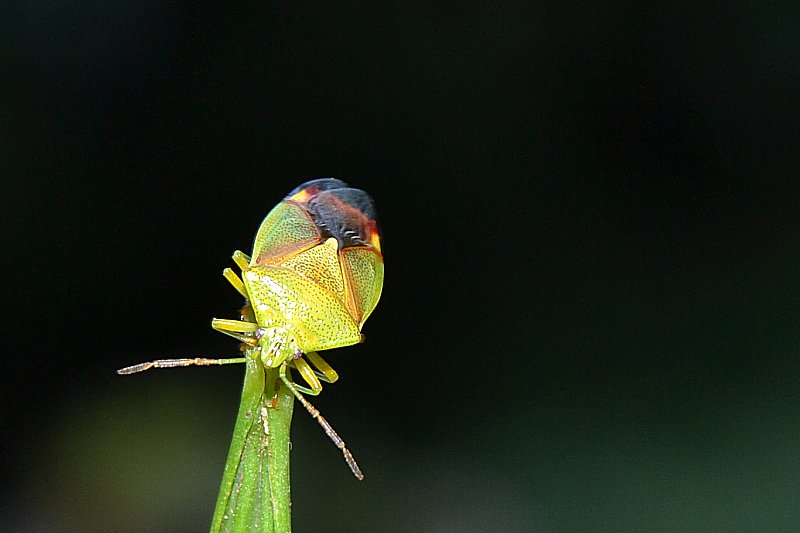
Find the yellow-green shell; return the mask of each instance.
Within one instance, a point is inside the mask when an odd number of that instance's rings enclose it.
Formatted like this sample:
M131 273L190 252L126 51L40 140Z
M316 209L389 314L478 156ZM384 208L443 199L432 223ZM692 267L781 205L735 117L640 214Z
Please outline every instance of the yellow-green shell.
M355 344L361 340L361 328L377 304L382 290L384 270L379 238L374 220L368 218L360 207L349 202L350 195L357 193L362 203L368 201L366 194L355 189L320 190L314 186L299 189L279 204L266 216L257 233L250 265L243 273L243 279L259 327L283 327L295 336L298 346L304 353Z

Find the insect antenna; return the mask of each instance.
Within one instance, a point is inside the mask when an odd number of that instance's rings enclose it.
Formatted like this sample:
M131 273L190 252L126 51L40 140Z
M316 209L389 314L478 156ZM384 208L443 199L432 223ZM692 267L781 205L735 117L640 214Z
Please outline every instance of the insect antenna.
M286 371L287 365L284 364L281 368L280 376L282 381L313 418L317 421L331 441L341 450L345 461L353 474L359 480L363 480L365 477L350 451L348 450L344 441L336 432L331 425L309 401L299 392L294 384L286 375Z
M123 368L116 370L119 375L128 375L145 371L154 368L170 368L192 366L208 366L239 363L245 363L245 358L240 358L217 359L207 358L192 358L170 359L164 359L145 362Z

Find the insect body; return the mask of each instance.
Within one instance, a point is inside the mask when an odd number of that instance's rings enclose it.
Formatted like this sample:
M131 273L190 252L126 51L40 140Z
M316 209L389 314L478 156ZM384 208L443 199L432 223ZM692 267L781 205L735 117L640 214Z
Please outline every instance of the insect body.
M378 302L383 284L383 261L371 200L363 191L349 188L340 180L324 179L306 183L294 191L267 216L257 233L252 257L247 265L242 265L243 284L229 274L225 274L249 301L258 328L252 331L252 323L215 322L217 329L255 335L262 362L268 369L280 366L285 374L291 362L311 388L297 385L298 390L317 395L322 388L316 373L309 369L306 359L329 381L335 380L336 373L314 352L354 344L362 340L361 327Z
M236 363L247 363L244 392L221 492L234 493L248 458L247 446L269 432L269 408L275 407L280 383L308 410L338 447L356 477L361 480L364 476L340 437L301 393L318 395L324 382L335 382L339 376L317 352L358 343L363 340L361 328L376 306L381 294L384 274L383 258L372 200L366 193L335 179L321 179L303 183L267 214L257 233L251 258L237 250L232 258L241 271L241 277L228 267L222 274L246 300L240 319L214 319L211 327L241 341L244 357L227 359L195 358L151 361L119 370L120 374L130 374L151 368ZM223 524L224 508L233 508L231 503L218 507L215 523ZM292 370L301 375L302 383L293 381ZM263 431L257 431L256 418L263 424Z

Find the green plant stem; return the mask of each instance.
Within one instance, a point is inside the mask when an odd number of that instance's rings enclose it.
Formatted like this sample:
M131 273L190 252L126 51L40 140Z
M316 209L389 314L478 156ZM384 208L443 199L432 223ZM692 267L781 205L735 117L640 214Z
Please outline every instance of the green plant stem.
M289 468L290 442L290 428L294 399L292 393L280 384L278 369L265 369L258 358L249 350L246 354L246 371L240 406L212 523L211 532L244 532L287 533L291 531L291 501Z

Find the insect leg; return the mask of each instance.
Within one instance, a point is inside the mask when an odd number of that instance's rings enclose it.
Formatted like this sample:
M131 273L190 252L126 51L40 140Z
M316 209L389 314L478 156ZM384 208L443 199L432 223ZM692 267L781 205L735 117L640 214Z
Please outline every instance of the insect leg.
M308 363L302 357L293 361L293 364L305 381L311 386L310 390L304 387L303 388L306 393L316 396L321 392L322 386L317 376L317 375ZM300 388L301 386L295 384L296 387Z
M223 275L229 282L241 295L247 299L248 295L243 283L243 282L235 272L230 268L225 268L223 271Z
M147 362L134 365L117 370L117 373L121 375L127 375L148 370L152 368L168 368L192 366L207 366L228 364L245 362L245 358L212 359L210 358L184 358L180 359L166 359Z
M339 436L327 420L320 414L318 410L305 399L299 391L300 387L296 386L287 375L288 369L288 364L283 364L280 368L280 378L286 386L314 419L316 419L326 434L336 446L340 449L347 464L356 478L360 480L365 479L363 474L351 453L347 448L344 441Z
M246 269L249 265L251 258L242 252L237 250L233 253L232 258L233 260L240 269L242 270Z
M322 380L332 384L338 380L338 374L320 355L315 352L309 352L305 354L305 356L311 364L319 370L319 372L315 372L316 376Z
M253 346L257 343L257 339L252 335L258 328L257 323L244 321L228 319L220 319L214 318L211 325L213 329L230 336L242 342Z

